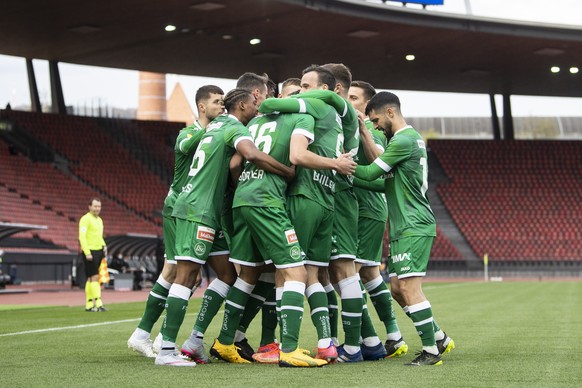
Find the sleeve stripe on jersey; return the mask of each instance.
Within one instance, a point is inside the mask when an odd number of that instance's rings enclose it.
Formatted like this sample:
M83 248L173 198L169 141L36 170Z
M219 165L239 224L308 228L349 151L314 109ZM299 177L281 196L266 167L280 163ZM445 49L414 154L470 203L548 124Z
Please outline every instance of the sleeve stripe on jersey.
M313 143L314 139L314 134L310 132L307 130L300 128L295 128L292 133L292 135L300 135L304 136L309 139L309 144Z
M299 109L299 113L306 113L307 111L306 104L304 100L300 98L298 99L297 99L299 103L300 108Z
M346 101L344 99L344 110L342 115L341 116L341 117L345 117L348 112L348 105Z
M236 150L238 144L243 140L248 140L252 142L254 142L253 141L252 137L248 136L241 136L235 141L234 146Z
M376 158L374 161L374 163L378 165L380 168L386 172L388 172L391 170L391 166L390 166L379 158Z
M187 138L183 139L179 144L179 148L182 153L184 153L183 147L184 143L190 139L188 136Z

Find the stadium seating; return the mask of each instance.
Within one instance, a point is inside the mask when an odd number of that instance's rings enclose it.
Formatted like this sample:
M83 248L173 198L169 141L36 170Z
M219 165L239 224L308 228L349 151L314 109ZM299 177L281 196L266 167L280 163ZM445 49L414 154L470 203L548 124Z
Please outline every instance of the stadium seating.
M102 215L105 223L105 231L107 235L125 234L129 232L153 234L161 234L161 228L141 218L72 177L46 163L35 163L21 155L10 155L7 144L0 141L0 198L2 205L0 209L0 221L41 225L49 226L47 230L37 230L21 233L16 236L32 238L36 236L75 251L78 249L78 219L87 212L88 200L93 197L100 197L103 205Z
M99 120L85 117L12 111L6 112L2 115L15 121L19 126L47 144L68 161L68 167L73 174L95 189L105 193L150 221L161 225L161 220L159 216L168 187L167 181L152 173L125 148L112 138L108 131L99 125Z
M579 235L582 222L582 142L548 141L479 141L457 140L429 140L429 147L438 159L449 178L449 182L438 186L437 190L455 222L478 256L489 255L490 260L541 261L553 260L566 261L582 259L582 240Z

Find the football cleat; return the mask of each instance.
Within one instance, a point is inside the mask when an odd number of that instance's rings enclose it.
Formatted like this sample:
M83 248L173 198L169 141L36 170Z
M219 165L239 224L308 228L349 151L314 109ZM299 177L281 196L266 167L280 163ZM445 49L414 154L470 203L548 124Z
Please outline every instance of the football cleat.
M444 338L441 340L436 341L436 344L440 354L443 355L450 352L455 348L455 344L452 338L448 337L445 332L444 334Z
M161 350L163 338L161 331L156 337L153 342L152 346L152 350L157 354L159 354Z
M91 308L87 308L86 307L85 312L96 312L98 311L96 307L92 307Z
M384 346L381 342L374 346L368 346L362 343L360 347L362 356L365 361L374 361L383 359L388 355Z
M239 355L238 348L234 344L228 345L224 345L219 342L216 338L210 350L210 355L227 362L232 363L239 363L246 364L251 362L244 358Z
M337 348L337 351L338 355L337 362L343 362L347 363L360 362L364 361L361 350L356 353L352 355L346 352L344 348L344 345L342 345Z
M210 363L209 357L205 354L203 342L201 340L193 342L189 339L184 342L181 349L181 353L187 357L191 360L199 364L206 364Z
M279 361L278 363L280 367L319 367L328 364L327 361L320 359L316 359L306 355L302 352L300 350L296 349L297 350L287 353L281 351L279 355Z
M99 312L106 312L109 310L103 306L101 306L97 308L96 311Z
M326 348L319 348L318 346L317 353L315 356L316 359L320 359L325 360L329 363L335 363L335 362L338 357L338 352L336 346L332 343Z
M275 364L279 363L280 351L278 347L276 348L271 350L267 352L259 352L254 354L253 356L253 360L259 363L268 364Z
M160 365L177 366L183 367L185 366L190 367L197 366L195 362L189 360L176 351L165 355L159 354L156 356L155 363L156 365Z
M273 350L279 350L279 345L277 342L273 342L259 347L257 351L257 353L265 353L269 352Z
M387 355L386 357L391 358L399 357L406 354L408 351L408 345L404 341L401 336L399 340L387 340L384 345Z
M415 366L434 365L436 366L444 364L443 363L440 355L435 355L428 352L424 350L416 353L416 358L409 363L404 365L411 366Z
M237 347L237 350L240 356L246 360L251 362L253 361L253 357L252 357L255 352L253 348L249 345L247 338L245 338L242 340L234 343L234 346Z
M127 342L128 348L134 351L139 353L144 356L150 358L155 358L157 353L154 353L152 346L152 342L149 338L142 340L135 337L135 332L130 337Z

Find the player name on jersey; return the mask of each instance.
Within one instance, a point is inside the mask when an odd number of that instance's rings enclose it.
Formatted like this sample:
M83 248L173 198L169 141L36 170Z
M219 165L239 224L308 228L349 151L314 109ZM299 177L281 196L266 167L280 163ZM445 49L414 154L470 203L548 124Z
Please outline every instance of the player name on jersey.
M252 170L246 171L246 170L242 172L239 178L239 182L243 182L252 179L263 179L264 175L265 175L265 171L261 169L256 169L258 170Z
M319 172L315 170L313 170L313 180L318 183L325 187L327 187L333 191L331 192L335 192L335 183L332 179L327 176L322 174Z

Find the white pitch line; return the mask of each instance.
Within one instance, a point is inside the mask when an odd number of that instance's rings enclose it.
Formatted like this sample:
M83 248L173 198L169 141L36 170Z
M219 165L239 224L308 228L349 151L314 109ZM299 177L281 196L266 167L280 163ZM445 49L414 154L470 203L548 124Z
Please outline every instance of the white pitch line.
M48 332L74 329L78 329L90 327L108 325L121 323L125 323L139 320L139 318L134 319L130 319L117 321L103 322L81 325L72 326L64 327L59 327L43 329L25 331L12 333L0 334L0 337L22 335L27 334Z
M26 331L10 333L0 334L0 337L13 336L40 333L58 331L74 329L81 329L89 327L101 326L108 325L131 322L138 321L142 318L133 318L135 319L130 319L115 321L102 322L90 324L70 326L64 327L58 327ZM186 316L192 316L196 314L186 314ZM217 313L223 312L225 310L221 310Z

